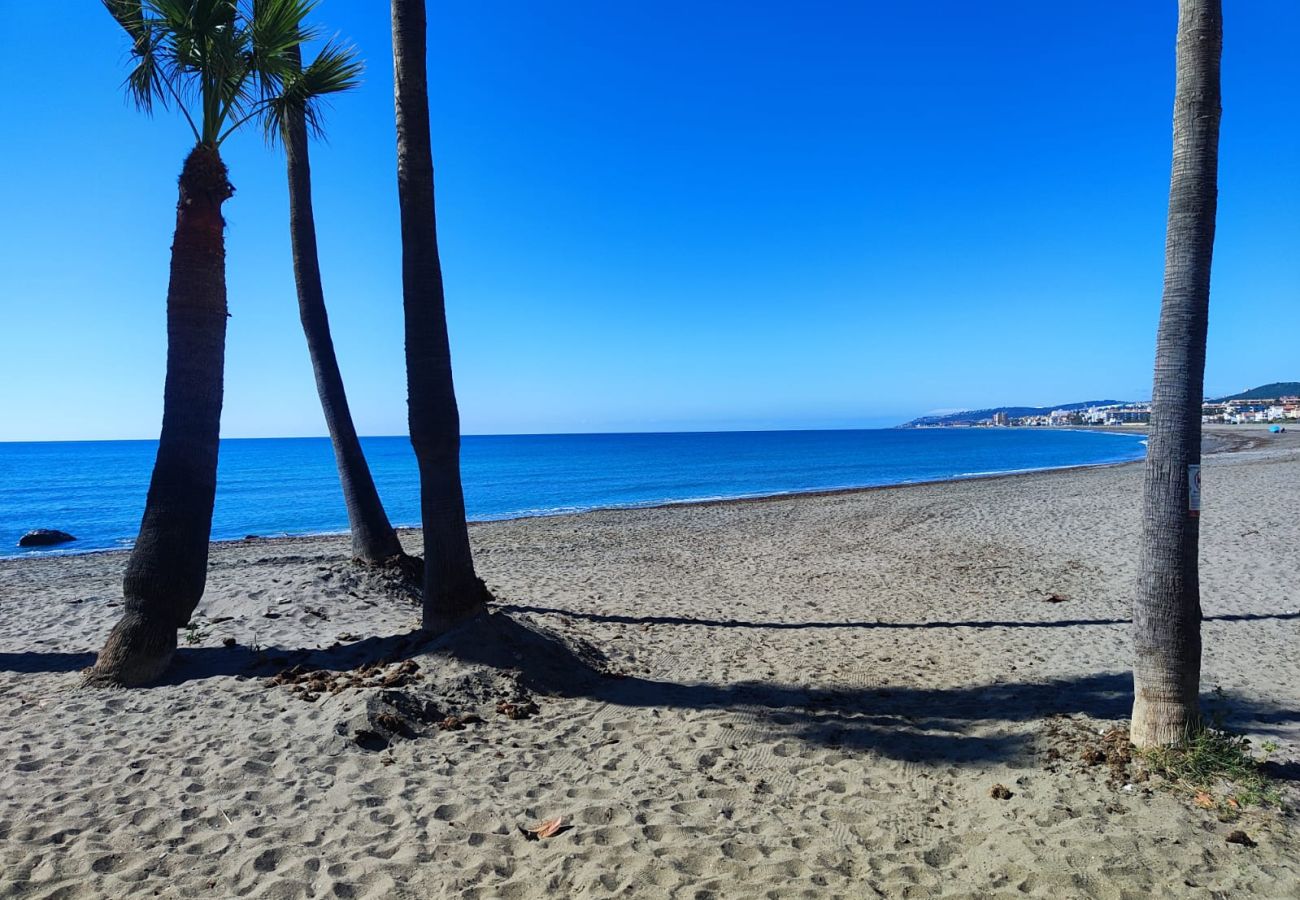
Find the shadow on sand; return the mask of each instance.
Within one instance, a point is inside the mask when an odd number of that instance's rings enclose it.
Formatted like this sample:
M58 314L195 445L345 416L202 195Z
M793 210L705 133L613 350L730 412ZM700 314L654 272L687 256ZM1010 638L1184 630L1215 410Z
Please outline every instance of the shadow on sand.
M496 611L433 641L418 630L320 649L180 648L164 685L220 676L263 677L291 666L344 672L371 663L390 663L418 656L427 668L439 657L462 664L516 672L527 689L542 695L582 698L615 708L739 711L770 737L787 737L825 747L871 752L903 761L958 764L1003 759L1024 754L1034 735L1025 729L989 727L1001 723L1024 723L1057 715L1083 715L1105 720L1126 718L1132 706L1132 684L1129 672L1096 673L1073 678L990 683L948 688L930 688L887 685L825 688L768 682L684 683L625 675L613 670L598 649L535 622ZM1240 694L1217 692L1206 700L1227 709L1226 723L1237 729L1266 733L1300 718L1300 712ZM0 653L0 670L23 672L73 672L94 663L94 653ZM563 613L567 616L604 621L710 625L714 627L766 627L752 624ZM925 623L922 627L993 627L1004 623ZM849 623L810 623L804 627L860 627ZM514 612L560 612L534 607L512 606ZM1005 623L1010 626L1088 624L1057 622L1049 623ZM1282 616L1216 617L1240 622L1252 618L1289 618ZM1289 770L1276 773L1285 778L1297 774Z
M557 615L580 620L602 623L639 625L643 624L786 630L823 629L894 629L898 630L942 628L1050 628L1121 625L1130 623L1131 619L1066 619L1035 621L968 620L964 621L939 620L923 622L855 621L758 621L731 619L709 619L673 616L638 616L571 611L566 609L518 604L502 604L498 608L507 613ZM1227 614L1203 617L1203 622L1235 622L1300 620L1300 612L1256 614Z

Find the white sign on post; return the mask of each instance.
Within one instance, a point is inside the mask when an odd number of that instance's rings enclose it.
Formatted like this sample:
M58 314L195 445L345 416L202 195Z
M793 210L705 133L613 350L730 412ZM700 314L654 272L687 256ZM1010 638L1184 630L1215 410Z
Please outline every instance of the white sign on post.
M1188 465L1189 516L1198 518L1201 506L1201 485L1200 464Z

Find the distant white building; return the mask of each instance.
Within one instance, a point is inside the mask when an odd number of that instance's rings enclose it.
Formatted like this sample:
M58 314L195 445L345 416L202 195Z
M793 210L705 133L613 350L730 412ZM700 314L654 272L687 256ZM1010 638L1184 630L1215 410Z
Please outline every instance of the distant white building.
M1111 411L1108 422L1112 424L1147 424L1150 420L1150 407L1128 407L1126 408L1119 408Z

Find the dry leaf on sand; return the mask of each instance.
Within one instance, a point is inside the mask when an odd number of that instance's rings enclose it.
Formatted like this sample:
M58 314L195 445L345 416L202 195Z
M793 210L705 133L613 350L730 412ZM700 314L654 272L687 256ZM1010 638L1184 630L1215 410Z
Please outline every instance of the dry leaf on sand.
M549 838L556 835L564 829L564 817L556 817L527 828L520 826L520 830L528 840L536 840Z

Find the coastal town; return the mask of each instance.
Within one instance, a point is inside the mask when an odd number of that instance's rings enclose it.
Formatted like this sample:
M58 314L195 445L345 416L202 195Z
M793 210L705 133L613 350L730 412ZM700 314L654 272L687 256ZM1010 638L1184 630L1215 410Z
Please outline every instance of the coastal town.
M975 424L987 427L1015 427L1110 426L1148 423L1150 418L1150 403L1133 403L1077 408L1056 409L1042 415L1012 416L1004 411L996 411L988 418ZM1202 404L1202 423L1207 424L1283 424L1300 420L1300 396L1289 395L1275 398L1243 400L1207 401Z

